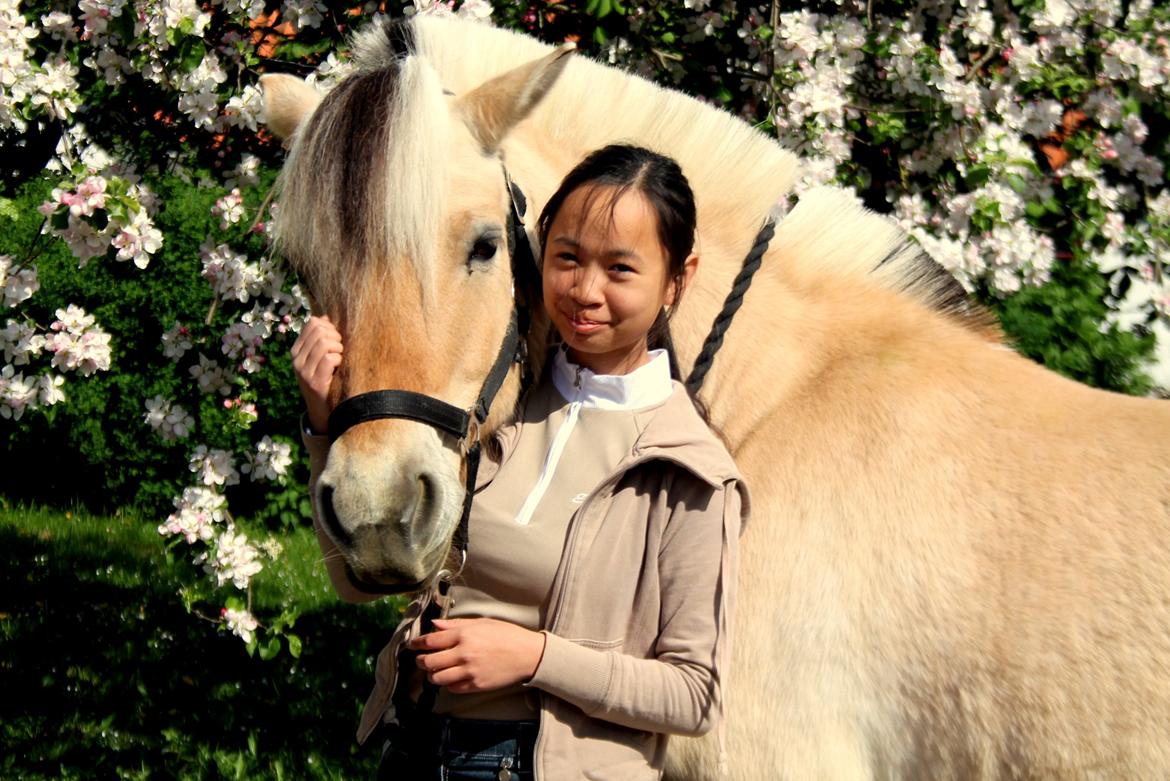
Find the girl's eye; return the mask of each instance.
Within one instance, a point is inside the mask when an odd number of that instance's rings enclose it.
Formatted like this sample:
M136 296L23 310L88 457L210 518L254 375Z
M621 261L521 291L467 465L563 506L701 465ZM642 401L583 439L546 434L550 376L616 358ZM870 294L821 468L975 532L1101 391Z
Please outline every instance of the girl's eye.
M474 243L468 257L468 264L482 263L486 263L492 260L497 250L495 242L487 239L480 239Z
M577 257L575 254L567 252L561 252L556 255L556 258L567 263L577 263Z
M609 268L613 273L621 274L631 273L635 270L631 266L624 264L615 264Z

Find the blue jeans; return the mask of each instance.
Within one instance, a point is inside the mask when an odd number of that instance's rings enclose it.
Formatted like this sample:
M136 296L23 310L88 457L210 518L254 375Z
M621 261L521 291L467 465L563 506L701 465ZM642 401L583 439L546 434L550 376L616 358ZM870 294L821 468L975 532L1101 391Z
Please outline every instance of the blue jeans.
M534 721L502 721L461 719L437 716L425 716L406 729L393 729L383 748L377 776L378 781L528 781L534 781L532 762L538 724Z

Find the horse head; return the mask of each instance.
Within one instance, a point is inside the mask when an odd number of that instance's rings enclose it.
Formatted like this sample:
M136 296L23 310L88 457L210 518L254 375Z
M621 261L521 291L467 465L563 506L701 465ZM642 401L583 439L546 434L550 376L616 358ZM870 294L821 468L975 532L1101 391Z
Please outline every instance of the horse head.
M563 70L570 46L501 74L458 96L446 90L434 68L402 38L410 28L395 26L368 31L357 40L354 72L325 95L291 75L262 78L269 127L286 141L289 151L279 184L277 246L310 289L315 314L328 314L342 333L345 353L329 394L333 407L360 394L389 389L424 395L464 410L472 408L505 338L514 294L508 231L512 202L499 148L505 137L543 98ZM313 493L321 523L361 582L406 588L428 581L443 565L462 512L465 492L464 455L473 438L486 436L512 413L519 391L519 371L512 370L482 427L474 427L464 440L414 419L377 419L348 428L334 441Z

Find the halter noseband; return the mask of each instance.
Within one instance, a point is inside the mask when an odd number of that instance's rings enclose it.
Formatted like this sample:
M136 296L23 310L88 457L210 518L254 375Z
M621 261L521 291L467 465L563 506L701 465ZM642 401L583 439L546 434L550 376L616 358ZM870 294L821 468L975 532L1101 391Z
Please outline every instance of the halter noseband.
M468 541L468 524L481 453L480 428L487 419L492 403L513 364L523 364L527 356L526 338L530 319L529 302L521 284L535 275L535 257L521 221L527 206L523 195L504 170L510 201L507 230L513 279L520 284L504 339L473 407L466 410L436 398L406 390L378 390L353 396L341 402L328 417L328 434L331 444L349 429L358 424L379 419L404 418L428 424L466 443L466 471L465 494L461 517L452 542L461 559L465 558ZM369 593L392 594L418 591L428 585L424 582L395 585L376 584L360 579L346 562L345 572L352 585Z

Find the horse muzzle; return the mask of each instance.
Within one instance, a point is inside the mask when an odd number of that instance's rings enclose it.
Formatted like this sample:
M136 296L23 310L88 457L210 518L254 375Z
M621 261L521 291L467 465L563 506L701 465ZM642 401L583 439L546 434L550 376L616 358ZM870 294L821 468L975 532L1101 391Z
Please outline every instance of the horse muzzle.
M429 473L422 472L397 476L381 485L382 490L373 491L363 490L355 484L336 484L322 476L317 488L317 504L321 523L328 536L333 540L359 582L393 587L408 586L429 580L445 560L451 532L457 519L458 503L452 509L445 506L439 480Z

